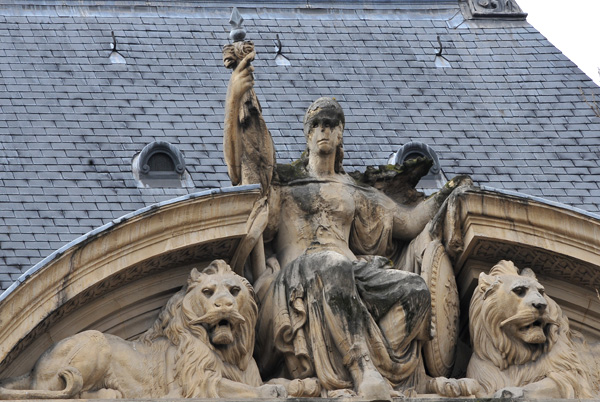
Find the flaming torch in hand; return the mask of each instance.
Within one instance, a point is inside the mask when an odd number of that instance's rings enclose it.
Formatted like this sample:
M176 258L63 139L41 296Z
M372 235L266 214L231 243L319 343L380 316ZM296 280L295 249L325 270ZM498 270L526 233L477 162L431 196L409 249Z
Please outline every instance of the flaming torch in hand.
M230 21L232 28L229 38L234 42L223 46L223 60L225 67L233 71L229 82L225 110L224 133L224 156L227 164L229 176L233 185L260 184L264 197L268 193L275 166L275 155L273 142L262 115L261 108L254 89L254 68L251 64L255 57L254 43L244 40L246 33L241 26L243 19L238 10L234 7ZM263 246L262 231L266 228L268 213L268 204L263 196L256 205L256 217L248 235L238 248L232 260L231 265L237 273L242 273L246 257L253 250L250 256L254 279L258 278L265 269L265 259Z

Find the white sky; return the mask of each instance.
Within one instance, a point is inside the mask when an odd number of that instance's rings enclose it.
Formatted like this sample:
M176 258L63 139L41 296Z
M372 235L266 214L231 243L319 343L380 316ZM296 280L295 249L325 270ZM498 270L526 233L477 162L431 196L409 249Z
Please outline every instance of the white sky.
M600 0L516 0L523 11L529 13L527 20L592 79L600 86L600 76L598 72L600 65Z

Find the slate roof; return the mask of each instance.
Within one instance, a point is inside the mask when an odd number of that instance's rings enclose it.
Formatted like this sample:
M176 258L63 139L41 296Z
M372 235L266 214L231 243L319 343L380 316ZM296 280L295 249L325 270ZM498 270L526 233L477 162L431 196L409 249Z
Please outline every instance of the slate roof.
M256 43L256 89L281 162L295 160L304 148L301 120L307 106L320 95L335 96L346 111L345 166L348 171L385 163L390 154L409 141L421 141L436 149L445 175L470 174L477 184L524 193L595 213L600 213L600 120L585 101L600 97L599 88L527 22L502 20L464 21L458 1L423 0L324 2L308 1L207 2L195 1L18 1L0 0L0 289L5 289L25 270L71 240L122 215L157 202L201 190L230 185L222 157L223 106L229 72L222 66L221 47L227 42L231 5L239 6L249 38ZM182 189L139 189L132 173L132 157L151 141L166 141L181 149L195 187ZM276 66L273 42L278 33L290 67ZM116 33L118 48L128 64L110 64L111 31ZM439 34L450 68L435 68Z

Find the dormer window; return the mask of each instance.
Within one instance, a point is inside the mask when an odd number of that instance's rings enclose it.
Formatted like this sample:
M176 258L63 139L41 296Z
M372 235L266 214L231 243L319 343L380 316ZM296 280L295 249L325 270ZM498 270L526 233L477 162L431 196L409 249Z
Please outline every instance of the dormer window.
M133 159L133 172L135 177L138 182L138 187L151 187L155 188L166 187L193 187L190 176L185 168L185 163L183 155L177 148L168 142L161 141L157 141L149 144Z

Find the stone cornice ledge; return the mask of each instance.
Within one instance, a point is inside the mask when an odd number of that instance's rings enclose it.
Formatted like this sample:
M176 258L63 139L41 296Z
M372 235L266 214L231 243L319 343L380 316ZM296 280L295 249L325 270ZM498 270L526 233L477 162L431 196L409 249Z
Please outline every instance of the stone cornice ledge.
M474 248L482 241L517 245L538 250L543 250L581 263L580 265L599 270L600 275L600 217L593 214L571 208L564 205L516 193L488 188L468 191L460 197L459 213L464 249L457 259L455 267L457 275L469 257L473 258ZM506 255L505 259L511 259L512 255ZM589 288L591 283L581 284ZM595 280L600 286L600 278Z

